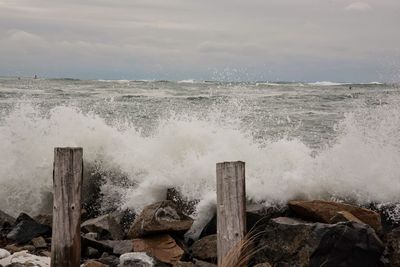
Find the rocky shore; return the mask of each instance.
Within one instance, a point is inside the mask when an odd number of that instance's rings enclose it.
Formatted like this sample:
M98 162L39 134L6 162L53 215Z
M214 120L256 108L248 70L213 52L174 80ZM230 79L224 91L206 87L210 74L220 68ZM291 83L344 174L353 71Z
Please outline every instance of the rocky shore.
M265 267L270 266L363 266L400 266L400 227L386 220L384 211L342 203L317 200L311 201L289 201L286 206L278 208L252 203L247 204L246 218L251 243L249 266ZM82 266L91 267L112 266L110 267L147 266L207 267L216 266L217 254L216 220L215 215L202 230L198 239L194 240L185 235L191 228L194 222L191 216L195 202L186 202L176 190L169 190L166 200L155 203L146 207L138 214L115 211L95 217L82 208L81 240L82 246ZM43 214L33 217L22 212L16 219L0 210L0 266L6 267L39 266L50 266L51 235L52 219L51 214Z

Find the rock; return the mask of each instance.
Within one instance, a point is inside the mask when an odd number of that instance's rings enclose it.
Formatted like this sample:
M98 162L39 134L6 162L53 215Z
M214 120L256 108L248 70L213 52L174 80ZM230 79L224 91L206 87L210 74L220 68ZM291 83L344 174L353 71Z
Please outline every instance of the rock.
M195 267L197 266L193 263L191 262L187 262L179 261L172 266L174 267Z
M118 240L123 239L124 235L121 227L115 219L114 217L109 214L108 214L92 219L90 219L86 221L81 224L81 228L87 231L88 232L95 232L99 234L99 239L109 239Z
M217 265L212 263L207 262L196 259L193 259L194 263L196 267L217 267Z
M164 264L157 261L153 258L147 254L143 252L130 252L132 253L127 253L120 256L120 263L119 267L165 267L168 266Z
M51 252L46 250L43 250L38 253L40 255L38 256L51 257Z
M107 253L103 253L102 255L97 261L102 263L110 267L118 267L120 262L119 258L113 255L108 255Z
M90 233L86 233L85 232L84 237L91 239L95 239L95 240L99 239L99 234L94 232L88 232Z
M316 200L312 201L289 201L288 205L290 209L294 211L297 215L304 219L314 221L325 223L329 223L332 218L338 213L336 212L346 211L350 213L366 224L370 225L377 233L381 232L382 228L380 215L376 212L371 210L343 203L333 202L329 201Z
M151 236L139 239L133 239L133 251L138 252L146 252L158 260L165 263L174 264L182 258L184 251L178 246L173 238L168 235L164 234L162 235Z
M163 201L150 205L144 208L140 215L136 218L131 227L129 231L128 236L132 238L141 237L150 234L170 232L185 232L190 229L193 223L193 219L186 215L182 213L178 207L171 201Z
M217 259L217 235L211 235L202 238L194 243L191 248L192 249L193 257L203 260L211 261L215 262Z
M85 253L86 251L85 255L89 258L98 258L100 256L100 252L96 249L91 247L87 247Z
M196 206L199 202L199 200L187 200L177 189L173 188L169 188L168 190L167 188L167 194L166 199L172 201L176 206L180 207L181 210L184 214L189 215L193 214L195 212Z
M6 257L10 256L10 254L7 250L3 249L0 248L0 259L6 258Z
M22 247L21 248L22 251L27 250L25 251L31 252L35 251L36 248L32 245L25 245Z
M95 248L96 249L101 253L105 252L110 253L114 252L113 251L113 248L109 242L105 241L101 241L81 236L81 243L82 249L86 249L85 250L89 247Z
M52 227L52 222L53 218L52 214L40 214L38 215L33 218L37 223L49 226L50 227Z
M15 222L15 218L14 218L6 213L0 210L0 229L4 227L7 227L12 226Z
M46 257L43 257L30 254L25 251L20 251L22 252L17 252L10 256L6 258L0 259L0 265L7 266L12 266L17 267L15 266L43 267L50 267L50 258Z
M393 229L390 233L387 234L386 241L386 248L385 253L390 263L389 267L390 266L400 266L400 227Z
M361 266L365 267L379 266L380 259L383 251L383 244L377 236L372 228L367 225L354 222L349 222L334 224L310 223L298 219L283 217L279 217L270 221L257 245L261 250L256 253L255 258L255 263L269 262L273 265L278 264L282 264L288 266L308 266L312 267L317 266L331 267L336 266L348 267L353 266Z
M40 236L36 238L33 238L31 241L34 247L37 248L47 248L47 244L45 240L42 236Z
M113 253L117 255L120 255L134 251L133 250L133 244L132 240L119 240L115 241L110 241L109 244L111 245L113 249Z
M81 266L84 267L106 267L108 266L100 262L92 260L90 260L86 262Z
M16 224L8 234L7 239L14 241L20 244L25 243L41 235L49 235L51 232L51 228L45 225L38 223L26 214L25 213L21 213L16 220Z
M246 203L246 219L247 231L258 232L258 229L263 228L268 221L272 218L274 218L287 215L288 212L287 207L267 206L263 204L257 203ZM203 229L200 235L200 239L205 236L212 235L217 233L217 218L215 214L212 218L206 225Z
M22 247L19 247L15 244L10 244L6 246L5 249L9 251L12 254L16 252L19 252L23 250Z
M337 212L336 215L331 218L329 222L331 224L333 224L341 222L347 222L351 221L359 223L364 223L352 214L346 211L339 211L341 212Z

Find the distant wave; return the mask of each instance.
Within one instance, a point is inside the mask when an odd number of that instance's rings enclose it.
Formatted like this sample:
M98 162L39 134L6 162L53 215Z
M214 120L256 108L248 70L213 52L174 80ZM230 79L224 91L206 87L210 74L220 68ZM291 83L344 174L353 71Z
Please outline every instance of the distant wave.
M100 79L96 81L101 82L116 83L128 83L131 81L122 79L120 80L106 80Z
M189 80L182 80L176 82L178 83L196 83L196 81L192 79L187 79Z
M320 81L312 83L308 83L309 85L320 86L333 86L348 85L352 83L340 83L336 82L324 81Z

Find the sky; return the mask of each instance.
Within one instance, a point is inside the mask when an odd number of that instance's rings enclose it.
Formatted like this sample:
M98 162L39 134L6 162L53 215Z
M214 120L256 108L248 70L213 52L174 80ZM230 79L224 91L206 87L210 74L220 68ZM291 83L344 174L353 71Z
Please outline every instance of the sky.
M0 76L31 76L35 74L44 77L66 77L86 79L146 79L169 80L195 79L200 80L248 80L281 81L396 82L400 80L400 0L375 0L365 1L341 0L133 0L0 0Z

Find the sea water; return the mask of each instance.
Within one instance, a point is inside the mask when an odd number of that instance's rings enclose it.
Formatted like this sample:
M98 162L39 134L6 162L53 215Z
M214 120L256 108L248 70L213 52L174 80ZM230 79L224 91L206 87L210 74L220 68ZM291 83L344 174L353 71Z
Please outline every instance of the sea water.
M103 209L114 208L139 210L146 205L165 198L166 188L176 187L187 199L200 199L197 212L199 218L215 205L216 162L245 160L247 196L249 200L276 206L294 198L347 200L361 204L372 203L400 203L400 87L395 84L346 84L325 82L309 83L230 82L186 80L177 82L159 81L46 79L0 78L0 209L13 215L23 211L34 214L45 210L52 187L53 149L59 146L83 146L86 176L101 177L101 205Z

